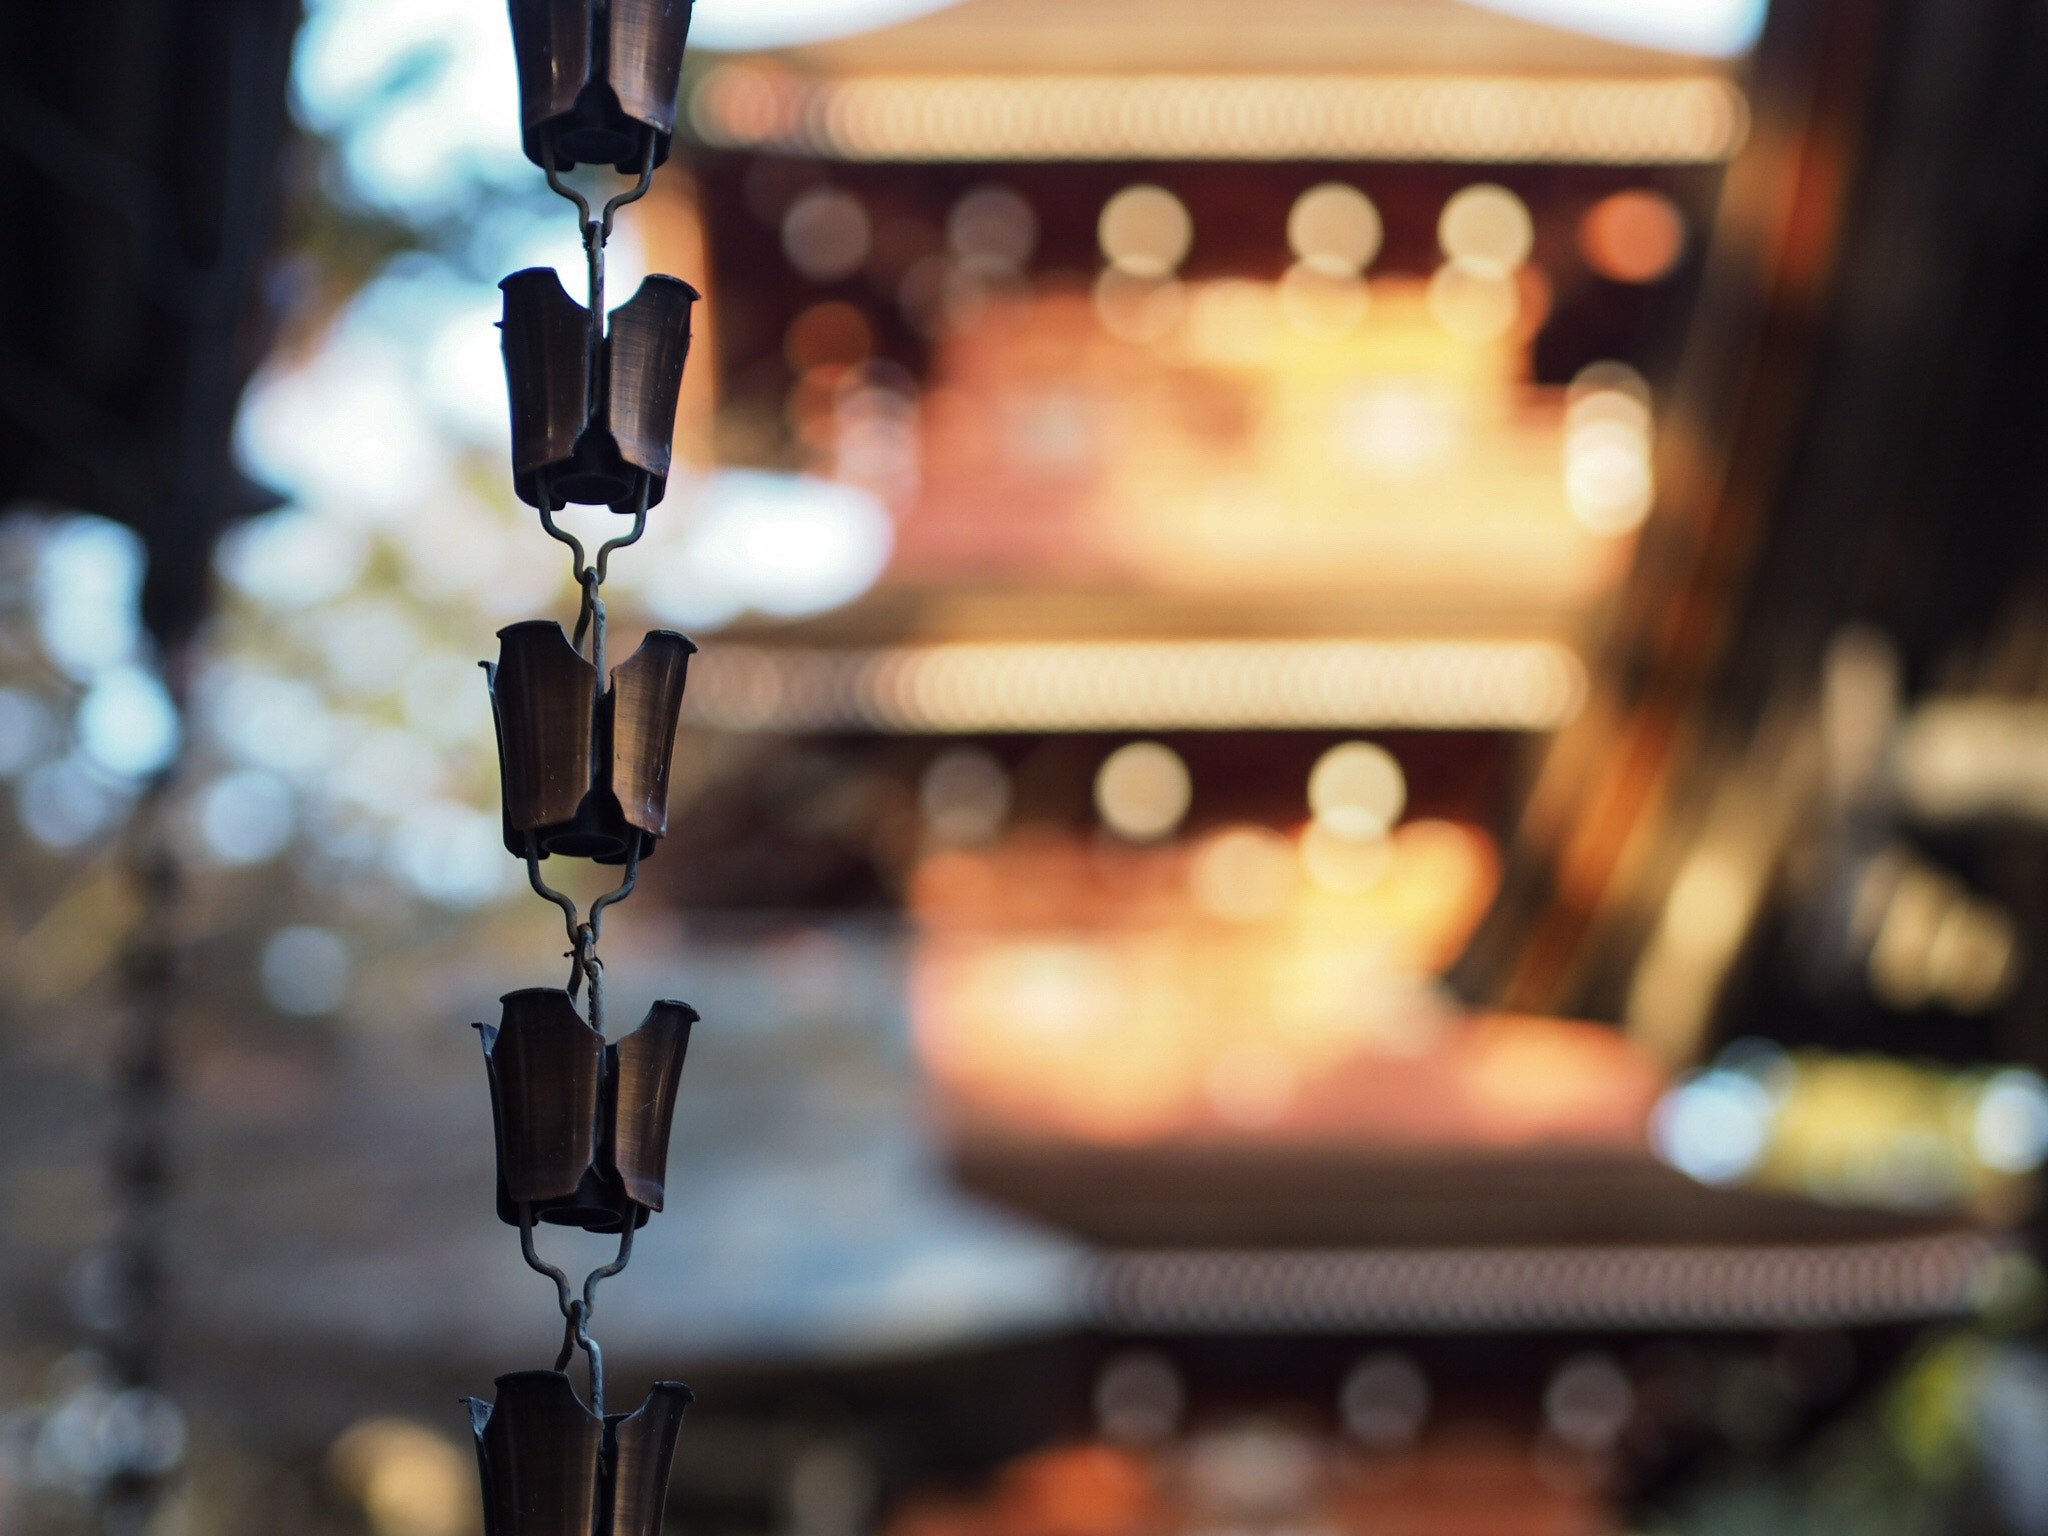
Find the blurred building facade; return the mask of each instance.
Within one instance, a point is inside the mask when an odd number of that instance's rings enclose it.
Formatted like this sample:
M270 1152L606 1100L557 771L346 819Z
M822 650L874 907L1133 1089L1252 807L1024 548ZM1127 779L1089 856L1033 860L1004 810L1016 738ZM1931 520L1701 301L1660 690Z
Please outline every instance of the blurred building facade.
M615 266L683 272L708 298L677 435L680 472L618 605L697 636L669 844L611 939L625 973L704 1012L678 1115L674 1215L609 1302L619 1372L694 1380L671 1519L688 1532L1052 1536L1192 1531L2046 1530L2035 1182L2048 1147L2038 463L2043 24L2024 6L1793 3L1612 19L1446 0L960 3L828 24L707 4L682 102L692 141L627 222ZM483 1085L466 1024L529 976L540 918L505 901L487 707L473 667L495 625L569 594L503 483L492 277L512 261L576 263L520 189L502 15L324 0L300 29L281 166L192 150L250 201L221 314L276 313L200 516L175 520L176 486L110 500L24 409L8 504L0 763L15 785L8 848L5 1522L71 1529L125 1476L163 1477L162 1526L458 1534L478 1520L448 1401L502 1356L553 1351L545 1297L492 1261ZM100 1171L125 1122L107 1065L133 1033L137 979L162 1019L170 1125L158 1373L142 1398L115 1346L124 1221ZM227 333L198 319L123 333L150 368ZM12 399L39 386L26 345L5 365ZM214 438L240 384L216 356ZM50 316L15 297L10 329L33 341Z

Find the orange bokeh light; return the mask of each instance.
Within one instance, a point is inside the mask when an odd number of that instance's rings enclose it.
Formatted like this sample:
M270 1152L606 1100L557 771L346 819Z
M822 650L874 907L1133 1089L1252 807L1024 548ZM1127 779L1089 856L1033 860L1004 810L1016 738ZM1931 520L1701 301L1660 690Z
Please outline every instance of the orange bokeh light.
M1433 981L1462 949L1498 885L1497 851L1483 831L1425 819L1398 828L1386 842L1383 874L1361 886L1318 884L1309 871L1309 829L1292 839L1248 828L1220 828L1190 843L1135 849L1031 830L987 851L947 850L925 859L914 874L910 901L923 929L912 963L912 1009L918 1054L961 1116L1018 1131L1122 1144L1242 1134L1351 1143L1514 1145L1554 1137L1635 1144L1661 1080L1653 1067L1611 1030L1569 1022L1505 1016L1464 1018ZM1218 850L1229 858L1283 859L1297 865L1256 902L1218 902L1211 889Z
M1581 252L1595 272L1614 281L1635 284L1653 283L1668 274L1683 253L1686 236L1684 218L1670 198L1652 190L1636 189L1615 193L1593 205L1584 215L1578 228Z

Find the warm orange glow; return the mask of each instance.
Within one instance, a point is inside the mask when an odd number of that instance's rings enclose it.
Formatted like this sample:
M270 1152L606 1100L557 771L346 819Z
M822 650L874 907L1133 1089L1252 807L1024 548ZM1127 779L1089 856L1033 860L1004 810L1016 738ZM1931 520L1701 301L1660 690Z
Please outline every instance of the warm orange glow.
M1398 1536L1588 1536L1613 1528L1597 1464L1560 1449L1532 1456L1528 1433L1491 1420L1455 1414L1424 1432L1419 1445L1381 1452L1308 1431L1288 1417L1225 1418L1160 1450L1143 1452L1097 1443L1057 1445L1016 1459L986 1492L914 1495L896 1510L884 1527L885 1536L1151 1536L1170 1531L1288 1530L1386 1532Z
M927 1499L910 1501L889 1524L890 1536L1084 1536L1132 1536L1156 1527L1159 1482L1147 1460L1137 1454L1101 1444L1059 1445L1024 1457L1006 1467L991 1494L972 1503Z
M860 309L842 301L828 301L805 308L790 324L785 339L784 354L793 372L802 375L819 368L849 366L863 362L873 353L874 339L871 323Z
M1425 819L1393 832L1379 877L1336 889L1309 876L1306 829L1301 849L1264 828L1221 828L1184 845L1138 849L1028 831L987 852L947 850L924 860L909 893L923 932L913 962L913 1019L920 1057L963 1114L1110 1143L1245 1132L1348 1142L1515 1144L1550 1137L1636 1144L1661 1077L1643 1056L1608 1028L1532 1018L1462 1019L1431 982L1462 948L1496 888L1492 842L1476 829Z
M942 340L923 409L924 487L904 521L889 583L907 585L1112 583L1170 592L1264 594L1297 603L1324 594L1371 599L1379 616L1484 609L1494 622L1544 634L1617 582L1629 556L1629 542L1575 517L1562 470L1566 391L1527 384L1530 301L1518 274L1447 265L1445 283L1299 271L1278 282L1137 277L1110 269L1093 294L1056 286L997 310Z
M718 356L717 303L699 186L677 158L662 168L636 211L635 224L641 235L650 271L689 274L705 294L692 315L694 342L700 356ZM718 369L699 367L685 371L679 398L673 447L677 460L705 467L714 462L713 425L716 417Z
M720 148L765 148L855 161L1266 160L1387 160L1477 163L1690 164L1730 158L1748 133L1748 104L1734 83L1719 77L1602 78L1321 75L911 75L816 79L752 63L733 63L709 70L688 98L690 121L704 141Z
M1650 190L1628 190L1608 196L1587 211L1579 227L1580 249L1595 271L1615 281L1639 284L1653 282L1668 273L1683 253L1686 232L1683 217L1668 196Z
M844 650L722 644L695 671L684 709L693 724L733 731L871 730L920 733L1411 728L1552 731L1574 719L1588 694L1585 668L1570 648L1550 640L1332 640L977 642Z

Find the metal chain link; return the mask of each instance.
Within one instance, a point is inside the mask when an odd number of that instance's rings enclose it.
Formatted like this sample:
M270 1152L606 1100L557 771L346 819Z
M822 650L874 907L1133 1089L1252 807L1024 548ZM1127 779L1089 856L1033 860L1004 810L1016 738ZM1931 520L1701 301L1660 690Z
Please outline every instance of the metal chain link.
M584 1279L580 1296L573 1294L570 1278L563 1270L541 1258L534 1243L534 1222L531 1202L520 1202L521 1251L527 1265L555 1282L559 1308L565 1321L564 1339L553 1369L565 1371L578 1347L584 1351L588 1366L592 1412L602 1420L604 1413L604 1383L602 1349L590 1335L589 1325L595 1310L597 1284L622 1272L630 1263L636 1226L630 1214L622 1224L618 1254L612 1261L591 1271Z
M588 1363L591 1410L602 1420L605 1410L603 1351L590 1332L598 1283L624 1271L631 1259L636 1224L631 1209L623 1220L617 1257L586 1275L579 1295L574 1295L568 1274L539 1256L535 1243L532 1203L519 1203L521 1254L530 1268L554 1281L565 1332L554 1369L566 1370L579 1347ZM571 969L567 991L573 1002L588 983L587 1021L601 1038L605 1031L603 962L596 953L605 908L631 895L637 883L641 850L637 833L618 886L594 899L585 918L574 899L548 885L541 875L537 833L527 832L524 853L530 884L535 893L558 906L564 915ZM588 559L582 541L556 523L553 506L540 508L542 529L571 550L572 574L581 594L572 643L579 654L587 653L602 691L606 683L606 611L601 592L612 553L638 542L645 532L651 484L643 477L629 532L600 544L594 559ZM590 200L561 180L550 143L542 154L549 187L575 205L587 262L593 400L604 339L605 252L618 209L645 196L651 186L655 145L650 134L637 183L604 203L600 216L592 217Z

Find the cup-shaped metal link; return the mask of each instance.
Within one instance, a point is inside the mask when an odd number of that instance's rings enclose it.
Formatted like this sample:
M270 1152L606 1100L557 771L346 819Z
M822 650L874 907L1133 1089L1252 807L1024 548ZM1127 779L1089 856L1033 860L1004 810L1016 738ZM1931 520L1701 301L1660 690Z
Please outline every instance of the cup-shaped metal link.
M631 299L610 312L606 356L606 422L621 460L649 478L648 506L663 500L671 458L677 404L691 339L691 312L700 295L692 286L675 277L657 274L645 278ZM614 501L614 510L631 512L635 506Z
M635 1031L612 1046L578 1015L567 991L535 987L505 994L498 1027L479 1024L490 1087L498 1153L497 1211L502 1221L519 1226L524 1205L537 1221L608 1233L645 1223L650 1211L663 1209L667 1158L677 1092L696 1011L679 1001L658 1000Z
M547 125L573 121L578 98L594 74L594 8L590 0L513 0L509 7L520 91L523 147L530 160L546 169L544 147ZM575 162L562 161L557 168L566 169Z
M612 797L596 783L611 755L603 730L607 701L598 697L595 667L575 650L557 622L538 620L511 625L500 632L501 660L486 669L498 735L506 848L524 858L530 842L543 857L555 852L621 862L642 834L626 826Z
M681 68L691 18L692 0L610 0L607 77L624 117L653 131L655 138L655 165L666 160L675 124ZM638 167L638 160L628 160L617 168L629 174Z
M626 823L654 840L665 836L668 829L669 782L675 739L686 685L688 661L697 647L682 634L665 629L649 632L633 655L611 671L612 706L610 784Z
M660 1536L674 1450L685 1412L694 1399L689 1387L673 1382L655 1382L642 1406L631 1415L607 1417L608 1448L608 1519L603 1526L604 1536Z
M667 831L669 778L692 641L671 630L650 631L632 656L612 671L609 688L600 696L594 669L554 621L528 621L500 630L501 660L486 668L498 733L505 845L515 856L563 854L617 864L636 851L645 858Z
M638 1028L608 1050L610 1070L607 1096L612 1139L608 1149L610 1164L627 1198L648 1210L661 1211L665 1200L665 1175L677 1092L692 1028L700 1016L690 1006L669 999L655 1002Z
M569 1225L617 1227L620 1200L599 1171L599 1154L605 1143L606 1042L578 1015L566 991L534 987L505 995L499 1027L480 1025L490 1086L498 1152L498 1210L501 1217L516 1225L522 1203L531 1205L538 1219Z
M496 1378L496 1403L468 1399L477 1446L485 1517L485 1536L595 1536L605 1427L583 1404L566 1374L554 1371L524 1371Z
M611 164L628 175L642 168L650 136L656 166L667 160L674 128L680 68L690 21L690 0L510 0L510 14L520 82L522 138L527 158L546 169L550 153L559 171L581 164Z
M504 298L501 338L511 412L513 471L516 492L527 504L550 510L567 500L556 483L569 479L591 414L591 340L587 309L569 296L552 267L519 270L500 283ZM616 488L608 481L600 499L609 501Z
M662 501L671 460L676 409L689 349L691 310L699 295L687 282L665 275L650 275L628 301L612 311L599 363L596 398L592 398L589 311L569 296L552 268L525 269L503 280L502 346L512 418L514 489L523 501L548 511L567 503L607 504L628 514Z
M577 1394L567 1374L557 1371L524 1371L498 1377L496 1402L466 1398L477 1448L487 1536L659 1536L676 1441L693 1393L679 1382L657 1381L635 1413L598 1419Z

